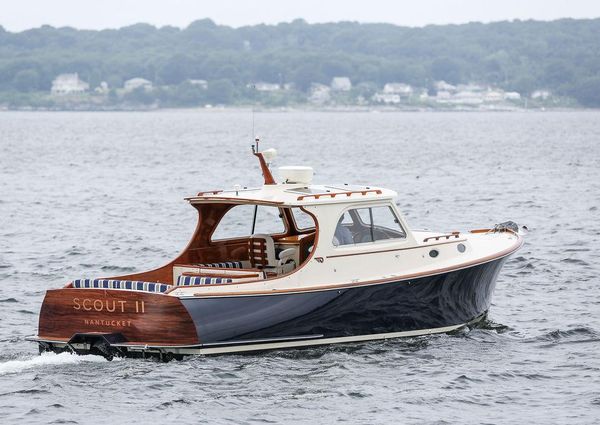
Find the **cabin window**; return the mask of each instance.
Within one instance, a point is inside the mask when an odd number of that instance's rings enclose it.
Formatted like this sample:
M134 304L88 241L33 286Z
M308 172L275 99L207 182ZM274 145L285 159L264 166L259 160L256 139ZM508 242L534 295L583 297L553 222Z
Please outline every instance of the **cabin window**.
M286 229L281 211L276 207L248 205L237 205L227 211L219 223L212 236L212 240L230 239L248 237L254 234L284 234ZM256 221L254 225L254 231L252 231L255 209L256 207Z
M315 228L315 223L312 217L301 209L297 207L293 207L295 208L291 208L292 213L297 230L309 230Z
M398 218L393 210L390 206L377 206L371 207L351 209L342 214L338 220L332 243L336 246L381 241L379 240L401 239L405 238L406 234L402 227Z

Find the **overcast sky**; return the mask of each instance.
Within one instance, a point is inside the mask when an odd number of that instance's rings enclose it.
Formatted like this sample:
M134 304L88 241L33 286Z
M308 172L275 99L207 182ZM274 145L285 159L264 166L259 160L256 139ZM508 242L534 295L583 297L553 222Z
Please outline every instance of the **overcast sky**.
M429 24L463 23L473 21L485 22L518 19L552 20L564 17L581 18L600 18L600 0L367 0L172 0L0 0L0 25L11 31L19 31L46 24L91 29L116 28L140 22L147 22L158 26L169 25L184 27L194 20L209 17L218 23L237 27L261 23L272 24L301 17L311 23L347 20L363 22L385 22L409 26L421 26Z

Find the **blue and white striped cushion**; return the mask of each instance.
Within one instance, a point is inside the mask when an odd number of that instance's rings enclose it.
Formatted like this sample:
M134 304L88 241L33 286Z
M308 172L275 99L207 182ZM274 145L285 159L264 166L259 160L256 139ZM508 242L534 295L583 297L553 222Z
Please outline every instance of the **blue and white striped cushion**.
M183 276L179 276L177 283L178 286L203 285L208 284L212 284L231 283L233 280L230 278L213 277L195 276L185 276L181 275Z
M235 261L233 262L209 263L205 264L199 264L200 267L217 268L243 268L243 265L241 261Z
M139 281L121 280L97 279L77 279L73 281L73 288L89 288L112 289L118 289L139 291L163 293L169 289L172 285L161 283Z

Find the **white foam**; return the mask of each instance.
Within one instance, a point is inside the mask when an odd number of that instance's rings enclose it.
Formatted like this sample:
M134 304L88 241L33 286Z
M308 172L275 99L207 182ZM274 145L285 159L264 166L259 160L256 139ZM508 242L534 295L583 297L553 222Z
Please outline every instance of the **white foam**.
M21 372L30 369L40 367L53 366L72 365L86 362L97 363L107 362L107 360L100 356L90 355L82 356L69 353L62 353L58 354L47 352L31 358L20 360L13 360L2 363L0 363L0 375L2 375Z

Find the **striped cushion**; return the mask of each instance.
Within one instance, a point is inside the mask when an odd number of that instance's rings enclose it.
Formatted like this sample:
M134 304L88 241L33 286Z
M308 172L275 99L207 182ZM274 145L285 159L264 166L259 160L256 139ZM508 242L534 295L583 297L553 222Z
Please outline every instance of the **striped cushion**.
M209 263L207 264L199 264L200 267L217 268L243 268L243 265L241 261L235 261L233 262Z
M213 277L195 276L185 276L181 275L183 276L179 276L177 283L178 286L201 285L210 284L231 283L233 280L230 278Z
M161 283L139 281L121 280L97 279L77 279L73 281L73 288L90 288L113 289L118 289L139 291L163 293L169 289L172 285Z

